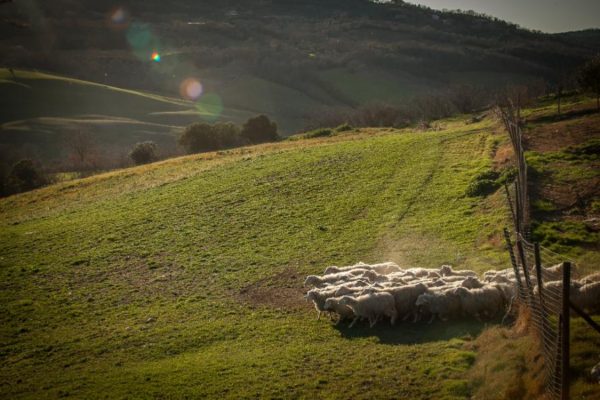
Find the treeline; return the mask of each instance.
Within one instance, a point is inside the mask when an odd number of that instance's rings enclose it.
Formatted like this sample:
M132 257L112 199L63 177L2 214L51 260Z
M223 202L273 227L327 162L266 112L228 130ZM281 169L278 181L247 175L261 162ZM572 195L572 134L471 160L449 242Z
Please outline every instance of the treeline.
M573 73L562 73L555 83L549 86L541 79L527 84L507 86L499 89L465 84L453 85L439 91L415 97L403 104L371 103L354 108L346 107L334 107L322 108L305 116L309 122L307 129L331 128L346 124L358 127L393 127L400 128L414 125L427 126L430 121L446 118L458 114L468 114L480 112L500 103L508 98L518 98L522 106L529 100L548 94L555 97L557 105L557 114L561 115L561 103L563 96L576 92L593 94L596 99L597 108L600 113L600 54L590 60Z

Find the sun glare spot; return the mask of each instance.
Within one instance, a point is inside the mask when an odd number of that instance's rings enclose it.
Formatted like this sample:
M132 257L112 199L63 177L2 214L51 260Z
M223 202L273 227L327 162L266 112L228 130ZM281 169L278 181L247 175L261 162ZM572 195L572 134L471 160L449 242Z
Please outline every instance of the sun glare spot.
M183 81L180 86L180 93L183 98L190 100L196 100L202 95L203 91L203 87L201 83L197 79L193 78L188 78Z
M155 52L152 53L151 58L152 60L156 62L160 62L161 61L161 57L159 53L155 51Z
M129 20L129 15L127 11L122 7L117 7L112 10L109 14L109 25L113 28L118 29L122 29L128 26Z

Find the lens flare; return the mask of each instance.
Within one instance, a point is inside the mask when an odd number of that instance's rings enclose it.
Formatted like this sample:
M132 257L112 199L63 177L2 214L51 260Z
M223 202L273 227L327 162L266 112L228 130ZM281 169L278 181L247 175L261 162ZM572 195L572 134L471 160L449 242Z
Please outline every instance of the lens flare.
M144 23L133 22L126 33L126 37L133 53L138 59L145 61L149 59L156 61L160 61L160 55L157 50L163 48L159 40L152 32L149 25ZM154 60L154 53L158 54L159 58L158 60Z
M160 62L161 61L161 57L159 53L155 51L155 52L152 53L151 58L152 60L156 62Z
M108 15L108 23L111 28L118 30L126 28L129 23L129 14L125 8L121 7L117 7L112 10Z
M199 100L196 104L196 109L202 118L210 122L216 121L222 114L224 106L221 97L214 93L205 93Z
M203 87L201 83L197 79L193 78L188 78L183 81L180 86L180 93L183 98L190 100L196 100L202 95L203 91Z

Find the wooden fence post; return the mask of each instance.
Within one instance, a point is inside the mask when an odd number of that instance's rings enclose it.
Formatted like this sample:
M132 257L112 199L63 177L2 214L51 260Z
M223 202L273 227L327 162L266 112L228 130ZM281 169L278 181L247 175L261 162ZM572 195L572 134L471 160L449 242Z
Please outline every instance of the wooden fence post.
M562 359L561 366L561 390L562 400L569 400L570 384L569 374L570 358L570 296L571 266L570 262L563 262L563 269L562 311L561 315L562 323L561 329L562 331L561 340Z
M546 332L547 322L547 317L544 299L544 289L542 272L542 268L539 243L535 242L534 245L534 254L536 274L538 290L538 296L541 322L541 326L542 332Z
M518 239L516 243L519 254L519 258L520 258L526 285L528 293L528 299L530 299L533 306L533 289L525 256L522 240Z
M508 229L504 228L504 235L511 261L514 271L517 282L519 297L520 300L523 300L524 293L523 286L517 264L512 243L510 239L510 235Z

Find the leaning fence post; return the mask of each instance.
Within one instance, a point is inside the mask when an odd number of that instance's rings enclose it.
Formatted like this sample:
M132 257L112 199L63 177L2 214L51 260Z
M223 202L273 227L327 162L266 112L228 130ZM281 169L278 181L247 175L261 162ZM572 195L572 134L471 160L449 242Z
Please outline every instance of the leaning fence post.
M504 235L507 246L509 252L512 265L515 273L515 277L517 281L518 291L520 300L523 300L524 295L522 282L520 276L512 243L511 244L510 235L508 229L504 228Z
M544 290L542 272L542 267L541 260L539 243L535 242L534 245L534 256L536 273L540 310L540 314L542 326L542 332L545 332L546 326L546 313L544 299Z
M561 368L561 391L563 400L569 400L569 394L570 385L569 376L570 342L570 288L571 266L570 262L563 262L563 278L562 301L562 311L561 316L562 322L561 331L562 329L561 342L562 357Z
M533 288L531 282L528 268L523 247L522 239L518 238L516 243L520 258L526 285L528 293L528 299L533 300Z

